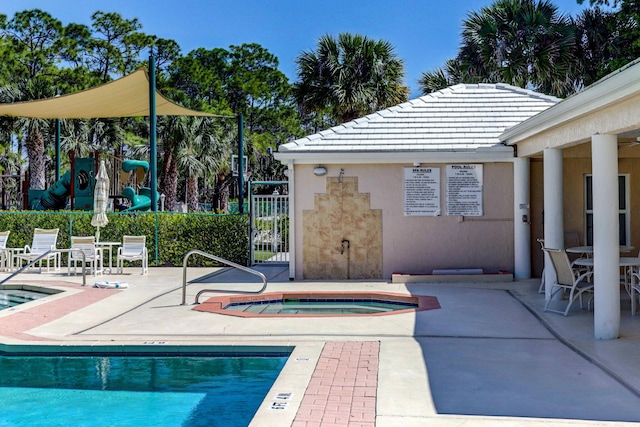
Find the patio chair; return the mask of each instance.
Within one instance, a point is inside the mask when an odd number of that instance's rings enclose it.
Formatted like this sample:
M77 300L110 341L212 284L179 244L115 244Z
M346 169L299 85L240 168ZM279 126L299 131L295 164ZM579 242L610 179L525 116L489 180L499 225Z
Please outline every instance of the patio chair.
M14 256L18 267L22 267L22 261L31 262L42 256L42 258L38 261L40 272L42 271L42 265L45 260L47 263L47 271L49 271L51 262L53 260L54 270L59 270L60 266L60 252L51 252L56 249L57 238L59 229L45 229L35 228L32 243L31 245L26 245L23 249L17 250Z
M71 274L71 269L72 265L76 275L78 264L84 269L89 266L91 273L95 276L103 273L103 254L102 249L96 247L95 237L91 236L84 237L72 236L71 239L71 249L74 249L69 253L68 264L68 274ZM84 260L82 254L82 253L84 253Z
M123 261L142 261L142 275L147 274L148 270L148 252L145 244L146 240L146 236L132 236L124 235L122 246L118 248L117 259L117 268L118 274L122 274L123 266Z
M541 275L541 279L538 291L538 293L544 293L545 291L545 266L547 262L546 257L546 255L544 251L544 239L538 237L537 241L541 246L542 251L543 249L543 267Z
M10 233L10 229L9 231L4 231L0 232L0 269L5 270L9 270L12 265L12 250L6 247L8 239Z
M583 308L582 294L586 292L593 293L593 283L588 281L594 273L590 270L582 273L573 269L567 253L563 250L543 248L548 257L555 272L556 278L551 288L551 296L544 306L544 312L549 311L567 315L573 303L576 299L580 299L580 307ZM570 293L567 297L568 301L566 308L563 310L552 309L548 307L554 300L554 296L561 291ZM589 311L590 309L591 298L589 301Z

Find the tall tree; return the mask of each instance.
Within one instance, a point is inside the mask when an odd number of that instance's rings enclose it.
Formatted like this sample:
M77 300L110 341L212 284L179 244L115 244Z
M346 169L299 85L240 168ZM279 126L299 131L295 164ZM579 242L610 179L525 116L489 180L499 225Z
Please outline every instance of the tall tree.
M628 47L622 40L620 31L625 26L619 26L615 12L606 10L597 6L590 9L586 9L575 18L576 32L576 59L579 69L579 73L576 83L576 88L579 89L589 85L623 65L629 60L620 63L619 58L623 57Z
M254 177L261 178L267 173L259 168L263 165L255 159L269 155L269 150L276 150L278 145L294 137L301 136L302 131L290 85L287 78L278 68L279 64L277 58L260 45L252 43L235 46L230 46L229 50L219 48L208 50L201 48L190 52L185 56L173 62L169 68L168 84L183 92L187 97L205 103L209 111L226 116L235 116L240 113L245 117L245 147ZM220 179L216 180L216 194L220 194L229 181L227 175L228 169L209 172L220 172ZM218 119L220 124L234 128L236 121L228 119ZM235 138L235 130L231 130L227 133Z
M199 191L198 180L204 177L207 172L213 172L221 170L230 153L230 145L219 132L219 128L211 118L199 117L183 117L183 129L182 141L178 153L178 165L184 173L186 180L186 193L185 197L189 211L199 211Z
M51 139L51 121L42 119L30 118L20 118L12 121L15 134L24 135L25 145L29 162L29 171L30 189L44 190L46 181L46 159L45 155L46 147L46 141ZM16 85L4 87L0 89L0 101L5 102L17 102L47 98L54 95L54 90L46 79L36 78L30 79L24 79L19 81Z
M32 78L49 74L55 72L55 66L61 60L60 52L62 48L63 24L49 14L38 9L17 12L12 19L6 23L3 32L12 45L14 57L12 57L21 67L14 70L14 77Z
M298 103L304 112L328 113L335 121L344 122L405 101L408 96L407 89L404 85L404 63L397 57L391 44L383 40L374 40L362 35L343 33L336 38L329 35L322 36L319 40L315 51L304 51L296 60L298 82L294 84L294 93Z
M60 21L43 11L36 9L16 13L3 27L3 35L8 41L12 55L9 60L12 64L9 72L11 80L10 84L3 87L0 95L3 102L11 102L26 101L50 97L56 94L55 78L61 58L61 52L63 45L63 27ZM24 118L12 122L16 134L23 135L29 161L30 189L46 189L46 143L49 138L50 122L45 120Z
M152 37L138 31L143 28L137 19L124 19L119 13L107 13L99 11L92 14L92 38L87 44L88 65L100 78L105 83L113 78L122 76L133 71L141 64L140 55L141 51L150 46L153 41Z
M482 82L502 82L558 96L566 96L574 91L575 76L577 72L575 57L575 27L569 18L559 13L557 7L547 0L498 0L476 12L470 12L463 22L462 43L454 65L459 68L453 78L467 83ZM430 76L428 73L420 82L423 93L437 89L428 86Z

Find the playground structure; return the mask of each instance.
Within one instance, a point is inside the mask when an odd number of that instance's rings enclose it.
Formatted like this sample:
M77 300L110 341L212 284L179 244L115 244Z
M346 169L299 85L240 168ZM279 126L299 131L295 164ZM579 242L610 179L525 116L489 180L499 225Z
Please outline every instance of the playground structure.
M136 192L135 188L131 186L127 186L122 191L122 197L129 200L129 207L123 211L145 211L151 208L151 187L138 186L140 191ZM145 176L149 168L148 162L139 160L124 160L122 163L122 170L126 173L130 173L135 174L136 180L139 183L143 182ZM159 196L156 196L156 203L158 202Z
M67 208L68 202L71 209L93 211L95 180L95 176L97 172L97 158L75 158L71 155L71 168L64 173L55 183L45 190L27 190L28 198L25 208L33 210L59 210ZM126 199L130 202L123 211L145 211L151 209L151 189L140 185L149 169L148 162L139 160L123 160L121 166L122 172L119 180L128 184L120 193L109 197Z

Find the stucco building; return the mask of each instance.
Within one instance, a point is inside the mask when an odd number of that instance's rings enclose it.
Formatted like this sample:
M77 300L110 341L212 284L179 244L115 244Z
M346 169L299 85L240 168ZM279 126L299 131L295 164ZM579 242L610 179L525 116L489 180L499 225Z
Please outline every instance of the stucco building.
M528 179L528 170L523 170L514 148L501 142L499 137L505 130L556 104L560 99L503 84L461 84L355 120L281 146L275 157L288 166L291 200L290 217L291 221L290 276L297 279L389 279L393 273L412 274L429 274L439 271L473 270L493 273L503 271L527 278L530 274L530 253L528 191L522 192Z

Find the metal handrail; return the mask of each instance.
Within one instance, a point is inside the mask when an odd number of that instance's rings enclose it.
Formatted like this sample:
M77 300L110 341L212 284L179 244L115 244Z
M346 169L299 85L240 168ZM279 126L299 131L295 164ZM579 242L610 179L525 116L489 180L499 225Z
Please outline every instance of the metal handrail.
M4 283L13 278L35 264L46 256L52 253L59 253L76 251L81 253L83 261L83 266L86 262L86 256L84 252L80 250L76 249L52 249L40 255L32 261L27 264L11 274L0 282L1 287ZM86 275L83 267L82 270L82 286L86 286Z
M198 300L201 294L208 292L222 292L220 293L231 292L245 294L260 294L267 288L267 279L263 273L235 263L214 255L198 250L192 250L186 254L183 260L183 273L182 296L182 305L186 305L186 295L187 273L187 264L188 258L192 255L197 254L249 273L257 276L261 278L263 282L261 290L255 291L226 290L220 289L203 289L197 293L194 304L199 304Z

